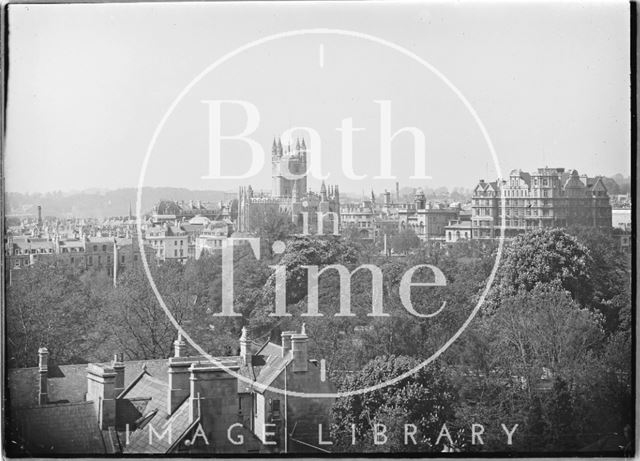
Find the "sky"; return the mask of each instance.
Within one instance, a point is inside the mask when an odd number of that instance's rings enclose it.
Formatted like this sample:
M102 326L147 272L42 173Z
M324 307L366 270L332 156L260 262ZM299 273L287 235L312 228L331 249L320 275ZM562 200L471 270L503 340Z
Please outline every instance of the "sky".
M271 141L291 127L312 127L319 136L312 155L330 184L339 184L341 191L394 189L396 181L405 186L473 188L479 179L493 179L517 168L529 171L545 166L570 168L589 175L630 174L629 50L629 6L623 2L490 2L330 3L223 2L217 3L182 3L9 5L9 73L5 167L6 191L38 192L137 187L144 159L158 125L164 120L148 159L143 185L232 191L249 183L256 189L271 188ZM259 119L247 136L264 150L264 167L242 179L211 178L212 126L219 124L222 135L236 135L248 128L248 107L254 107ZM391 178L380 178L384 147L381 102L388 101L391 134L411 126L424 135L425 178L415 178L414 135L404 130L390 142ZM223 175L242 175L250 169L251 152L247 141L222 140L219 150ZM341 125L346 118L353 121L353 172L362 179L353 179L345 170ZM245 45L276 34L311 29L251 46L207 71L219 59ZM209 101L234 101L221 104L221 119L211 118ZM496 163L477 120L482 123L495 149ZM317 191L321 179L312 177L308 185ZM309 132L294 132L310 143Z

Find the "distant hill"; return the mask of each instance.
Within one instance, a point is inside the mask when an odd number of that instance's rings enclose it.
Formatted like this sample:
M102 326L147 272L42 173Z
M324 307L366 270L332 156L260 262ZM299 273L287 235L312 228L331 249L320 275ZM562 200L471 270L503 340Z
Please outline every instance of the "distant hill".
M11 192L7 194L5 213L9 216L14 215L28 215L35 216L37 212L37 206L41 204L43 217L66 217L70 216L82 218L103 218L128 215L130 205L135 214L137 188L126 188L108 191L90 190L75 192L54 192L42 194L27 194ZM144 212L148 212L161 200L199 200L205 202L217 202L221 200L227 200L235 197L235 192L191 190L184 188L158 187L144 187L142 198L142 208Z

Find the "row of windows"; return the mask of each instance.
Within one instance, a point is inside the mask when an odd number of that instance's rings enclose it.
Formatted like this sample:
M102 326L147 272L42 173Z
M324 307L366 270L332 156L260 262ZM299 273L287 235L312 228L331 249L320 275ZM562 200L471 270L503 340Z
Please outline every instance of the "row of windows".
M14 255L18 255L25 254L25 255L32 254L42 254L53 253L53 249L51 248L47 249L43 248L39 249L25 249L23 253L23 251L19 249L15 249L14 251Z
M95 261L97 265L101 265L103 261L101 256L97 256L94 261L94 257L90 255L91 256L87 256L86 261L87 265L93 266L94 262ZM20 259L16 259L14 262L14 267L21 267L22 265L26 266L29 265L29 261L25 259L24 262ZM82 258L77 259L72 256L68 259L71 264L75 264L77 262L82 262L85 260ZM121 263L125 263L125 256L121 254L120 261ZM111 264L111 256L107 256L106 260L107 264ZM138 261L138 255L134 253L133 257L134 261Z

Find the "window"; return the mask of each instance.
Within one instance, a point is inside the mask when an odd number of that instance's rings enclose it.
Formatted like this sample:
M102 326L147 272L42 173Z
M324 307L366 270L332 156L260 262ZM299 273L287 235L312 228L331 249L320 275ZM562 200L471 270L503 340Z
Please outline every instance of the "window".
M174 256L178 257L177 256L177 250L174 250Z
M89 256L88 259L88 265L92 265L93 263L93 261L92 256Z
M175 241L174 242L174 246L177 246L178 244L177 240Z
M138 255L136 254L134 254L134 261L137 261L138 259Z
M180 245L183 246L183 240L180 240Z
M124 263L125 261L125 257L123 254L121 257L121 263Z
M98 251L98 246L96 245L93 246L93 251L96 252Z
M107 248L106 245L103 245L102 247L102 251L105 252L106 252Z
M71 257L70 260L71 263L73 264L75 262L74 257Z
M280 400L278 399L273 399L271 403L271 411L274 413L279 413L280 411Z

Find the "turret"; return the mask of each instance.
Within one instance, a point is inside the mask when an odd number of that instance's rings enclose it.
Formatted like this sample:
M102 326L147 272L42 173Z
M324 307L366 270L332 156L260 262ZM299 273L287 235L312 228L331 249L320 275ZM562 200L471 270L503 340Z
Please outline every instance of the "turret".
M322 181L321 187L320 189L321 201L326 202L327 200L327 190L324 181Z

